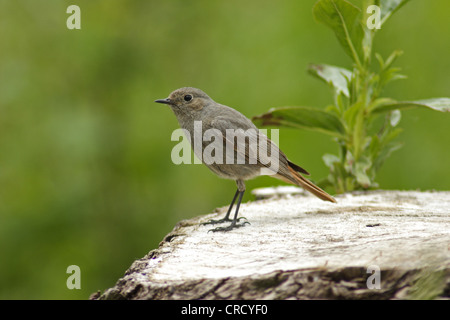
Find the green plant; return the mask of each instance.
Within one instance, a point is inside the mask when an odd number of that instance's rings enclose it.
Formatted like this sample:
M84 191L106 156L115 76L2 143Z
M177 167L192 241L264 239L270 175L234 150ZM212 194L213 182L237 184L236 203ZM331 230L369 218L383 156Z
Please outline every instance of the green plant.
M402 52L396 49L386 60L377 53L373 54L372 45L377 28L368 29L369 22L375 18L373 14L369 14L370 10L361 10L346 0L318 0L313 9L313 14L316 20L331 28L345 52L353 61L352 70L324 64L311 64L308 69L309 73L332 86L334 97L334 103L323 110L309 107L285 107L273 109L266 113L252 118L256 124L262 126L280 126L314 130L332 136L339 146L339 155L325 154L323 160L330 170L329 176L320 183L322 187L332 186L337 193L378 187L375 181L376 173L390 154L402 145L394 140L402 130L398 126L401 116L401 110L413 107L422 107L443 112L450 112L450 98L439 98L415 101L399 101L381 96L384 88L389 82L406 77L398 73L400 69L392 66ZM375 5L379 28L383 26L390 16L410 0L370 0L365 2L364 8ZM375 118L384 115L384 121L375 122ZM372 64L377 64L378 68L375 72Z

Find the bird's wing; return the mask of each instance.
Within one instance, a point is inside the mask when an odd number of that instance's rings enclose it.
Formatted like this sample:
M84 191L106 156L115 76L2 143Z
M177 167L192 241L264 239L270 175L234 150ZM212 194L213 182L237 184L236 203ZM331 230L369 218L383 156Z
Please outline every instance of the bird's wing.
M211 128L217 129L221 132L223 139L223 144L226 150L233 150L232 155L230 151L226 158L227 163L242 163L243 160L247 164L257 164L261 167L264 167L274 172L283 171L287 170L288 163L286 157L276 144L269 139L266 135L259 131L257 127L248 119L243 117L216 116L211 122Z

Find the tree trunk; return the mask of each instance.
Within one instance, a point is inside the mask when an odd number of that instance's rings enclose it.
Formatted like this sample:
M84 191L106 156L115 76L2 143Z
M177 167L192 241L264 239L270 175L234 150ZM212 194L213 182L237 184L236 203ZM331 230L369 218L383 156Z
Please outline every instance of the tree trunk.
M246 217L251 224L228 232L207 232L215 226L201 224L223 216L227 208L218 209L218 213L206 215L179 222L157 248L141 259L134 262L114 287L92 298L105 299L328 299L428 299L450 298L450 192L386 191L358 192L337 196L337 204L328 203L303 193L295 188L278 187L254 191L257 198L265 198L241 205L240 216Z

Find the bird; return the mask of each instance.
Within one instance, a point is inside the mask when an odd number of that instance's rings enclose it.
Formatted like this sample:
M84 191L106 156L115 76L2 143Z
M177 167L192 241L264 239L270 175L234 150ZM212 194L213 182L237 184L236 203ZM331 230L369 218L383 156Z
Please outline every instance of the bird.
M290 161L277 145L256 127L252 121L238 111L228 106L217 103L204 92L199 89L191 87L183 87L170 93L168 98L155 100L156 103L169 105L178 120L180 126L188 137L194 152L211 171L222 178L234 180L238 186L224 219L212 220L204 224L219 224L230 222L227 227L219 227L209 230L215 232L221 231L226 232L250 223L247 221L240 223L240 220L245 218L238 218L239 208L246 188L245 181L263 175L270 175L285 182L299 186L303 188L322 200L336 203L335 199L302 175L310 175L308 171ZM208 142L203 140L196 145L194 138L197 129L213 132L214 138L214 148ZM214 149L209 157L203 157L209 145L209 150ZM237 202L233 219L229 218L236 200Z

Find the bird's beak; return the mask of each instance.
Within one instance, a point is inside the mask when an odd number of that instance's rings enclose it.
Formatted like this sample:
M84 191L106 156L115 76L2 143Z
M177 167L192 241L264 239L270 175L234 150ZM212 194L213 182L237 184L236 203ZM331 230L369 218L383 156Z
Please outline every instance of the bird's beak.
M171 105L172 103L170 99L168 98L164 99L159 99L154 101L154 102L159 103Z

